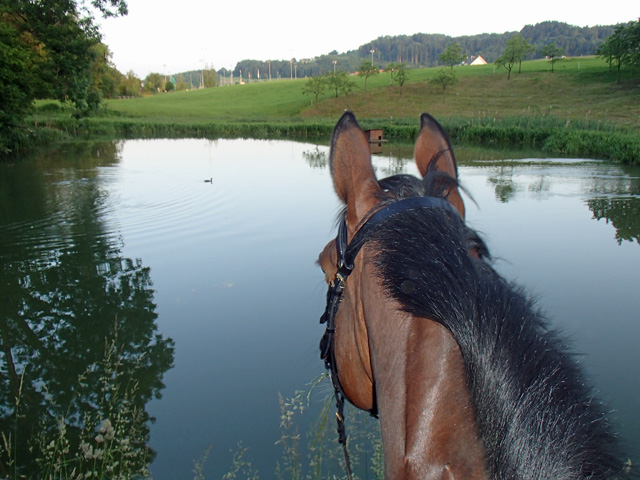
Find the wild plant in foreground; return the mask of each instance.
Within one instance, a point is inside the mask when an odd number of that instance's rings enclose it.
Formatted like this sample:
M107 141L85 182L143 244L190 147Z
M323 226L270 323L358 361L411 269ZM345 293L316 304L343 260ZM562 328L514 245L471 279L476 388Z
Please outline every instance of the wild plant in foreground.
M222 478L222 480L258 480L259 476L257 471L253 469L251 463L245 459L245 455L248 450L248 447L243 447L242 442L239 442L233 456L232 464L230 470Z
M279 480L320 480L345 478L345 462L342 449L337 440L333 410L334 395L321 388L320 411L315 419L310 422L304 415L310 411L318 411L312 407L318 403L313 397L319 385L326 385L327 375L323 374L312 382L309 389L305 391L297 391L292 398L285 399L280 395L281 420L280 425L282 436L276 443L283 445L283 455L282 462L277 464L276 475ZM347 421L348 446L354 478L369 478L372 473L375 479L383 478L382 446L380 438L378 422L371 419L367 413L358 410L348 405L345 410ZM306 445L301 443L300 431L306 431Z
M41 415L33 424L39 426L28 441L28 456L34 460L33 464L18 465L17 436L27 434L29 427L23 427L24 418L20 410L21 394L16 399L14 432L1 432L0 464L11 466L2 473L9 480L27 479L68 480L95 478L115 479L150 478L148 467L153 454L147 445L148 433L147 423L149 419L140 400L135 373L130 370L124 374L116 336L112 342L106 343L104 357L100 362L90 365L78 380L75 394L71 404L63 410L53 402L52 396L47 393L46 386L42 386L43 398L46 402L38 411ZM88 383L87 378L98 374L98 389Z

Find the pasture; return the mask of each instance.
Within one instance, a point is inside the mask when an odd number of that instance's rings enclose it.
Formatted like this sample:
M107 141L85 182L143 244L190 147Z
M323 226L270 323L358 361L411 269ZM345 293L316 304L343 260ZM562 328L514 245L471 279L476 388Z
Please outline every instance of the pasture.
M329 120L333 123L347 107L361 118L369 119L406 120L413 122L424 111L429 111L439 117L450 118L486 116L501 118L525 115L550 115L564 119L597 122L609 122L621 127L640 128L640 119L637 113L640 105L640 91L631 78L624 78L621 85L617 85L615 75L603 60L592 57L582 58L568 58L557 63L553 75L547 60L523 61L522 73L518 73L516 65L509 81L505 71L491 64L483 66L461 66L454 69L458 83L447 89L443 102L441 90L428 82L440 69L434 68L410 70L409 78L404 87L390 86L390 74L382 72L377 76L368 79L366 93L363 78L352 76L357 86L350 95L336 97L329 89L323 93L318 109L311 105L311 97L301 94L306 79L272 81L150 96L137 99L107 100L108 111L127 117L165 122L256 121Z

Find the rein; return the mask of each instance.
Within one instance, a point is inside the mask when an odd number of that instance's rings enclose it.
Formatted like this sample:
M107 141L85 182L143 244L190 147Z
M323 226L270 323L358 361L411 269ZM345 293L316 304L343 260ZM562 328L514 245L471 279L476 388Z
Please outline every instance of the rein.
M336 412L338 440L343 447L347 477L351 480L352 474L349 456L347 448L347 438L344 423L344 403L345 399L349 400L342 388L339 379L335 355L335 320L342 301L347 279L354 269L354 262L358 253L370 237L370 232L387 219L398 214L431 208L442 208L458 215L457 211L453 205L443 198L433 197L411 197L387 205L370 215L359 228L349 244L346 222L346 217L340 222L336 239L337 257L337 273L329 285L327 293L327 301L325 311L319 320L321 324L326 323L326 328L320 343L320 356L329 372L334 389L337 412ZM377 406L374 401L373 408L370 412L372 416L377 417Z

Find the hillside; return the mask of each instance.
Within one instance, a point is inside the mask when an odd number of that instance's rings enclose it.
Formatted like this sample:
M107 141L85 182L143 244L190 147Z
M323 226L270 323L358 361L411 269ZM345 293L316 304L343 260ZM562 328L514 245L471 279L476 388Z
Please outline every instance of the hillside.
M118 115L156 122L227 122L286 121L305 119L335 120L345 108L353 109L362 118L389 118L414 120L424 110L442 117L476 118L481 115L502 118L514 116L549 116L574 121L608 122L620 126L640 128L637 112L640 107L640 90L628 72L623 84L617 86L615 72L611 73L605 61L594 57L566 58L557 63L553 75L546 60L523 61L522 74L512 73L512 80L507 80L506 71L497 69L493 65L456 67L455 72L459 82L445 91L444 101L441 91L428 82L438 72L439 68L418 68L410 70L408 81L402 89L395 85L391 87L389 73L383 73L368 80L366 93L363 78L353 76L357 86L351 94L335 98L335 94L326 89L317 108L311 105L312 98L302 94L305 79L260 82L183 92L177 92L134 99L107 101L108 111Z
M355 71L363 59L370 58L370 49L374 50L374 62L382 67L390 62L403 62L414 68L437 66L439 55L451 41L461 44L463 53L470 57L481 55L491 64L503 51L507 41L517 32L505 32L455 37L439 34L418 33L413 35L389 36L380 37L345 53L332 52L313 59L296 59L296 74L298 78L321 75L333 70L333 60L337 61L338 68L351 72ZM613 33L615 26L578 27L555 21L550 21L524 26L520 32L526 40L536 48L536 52L530 56L531 60L542 57L537 51L545 45L555 42L564 51L564 55L574 57L594 55L597 47ZM253 77L269 78L269 68L272 78L290 78L293 74L290 60L271 61L270 65L265 61L247 59L239 62L232 73L238 78L240 71L253 73Z

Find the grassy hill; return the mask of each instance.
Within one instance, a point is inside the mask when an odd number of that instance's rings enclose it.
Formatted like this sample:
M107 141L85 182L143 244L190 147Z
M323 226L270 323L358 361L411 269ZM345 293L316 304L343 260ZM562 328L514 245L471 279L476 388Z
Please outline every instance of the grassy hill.
M390 85L389 73L383 73L368 80L366 93L363 78L353 77L358 86L349 97L334 98L332 92L325 92L318 108L311 106L311 98L301 93L306 79L274 81L158 95L143 98L107 101L108 110L127 117L156 121L187 122L231 121L236 122L269 121L286 121L310 119L322 120L335 119L347 106L360 118L399 119L414 119L425 110L437 116L474 118L480 115L502 118L519 115L552 115L558 118L576 120L605 121L623 127L640 127L640 90L629 77L620 85L616 85L615 74L608 71L608 65L602 60L591 57L565 59L557 63L553 75L547 60L524 61L521 73L513 72L509 81L504 69L495 69L493 65L455 67L455 73L460 82L446 90L444 101L441 91L428 82L439 70L434 68L410 70L409 79L403 88Z
M614 74L603 60L594 57L566 58L557 63L553 74L548 61L542 60L523 62L521 74L514 70L508 81L506 72L491 65L455 67L457 84L443 92L428 81L439 71L435 68L411 70L405 87L391 86L388 72L369 79L364 92L364 78L354 77L357 87L351 95L336 98L333 92L325 91L317 107L301 91L307 79L275 81L163 94L133 99L107 100L106 111L99 116L77 122L55 113L56 109L42 102L35 119L72 134L110 134L120 136L298 136L320 135L327 138L335 121L347 108L353 111L365 127L383 127L388 138L414 138L419 115L427 111L441 121L454 140L532 146L540 148L553 144L553 152L570 154L596 154L601 157L636 162L640 160L640 91L636 79L627 74L619 85ZM561 134L568 138L550 143L550 137ZM621 141L616 147L610 145L612 135Z

